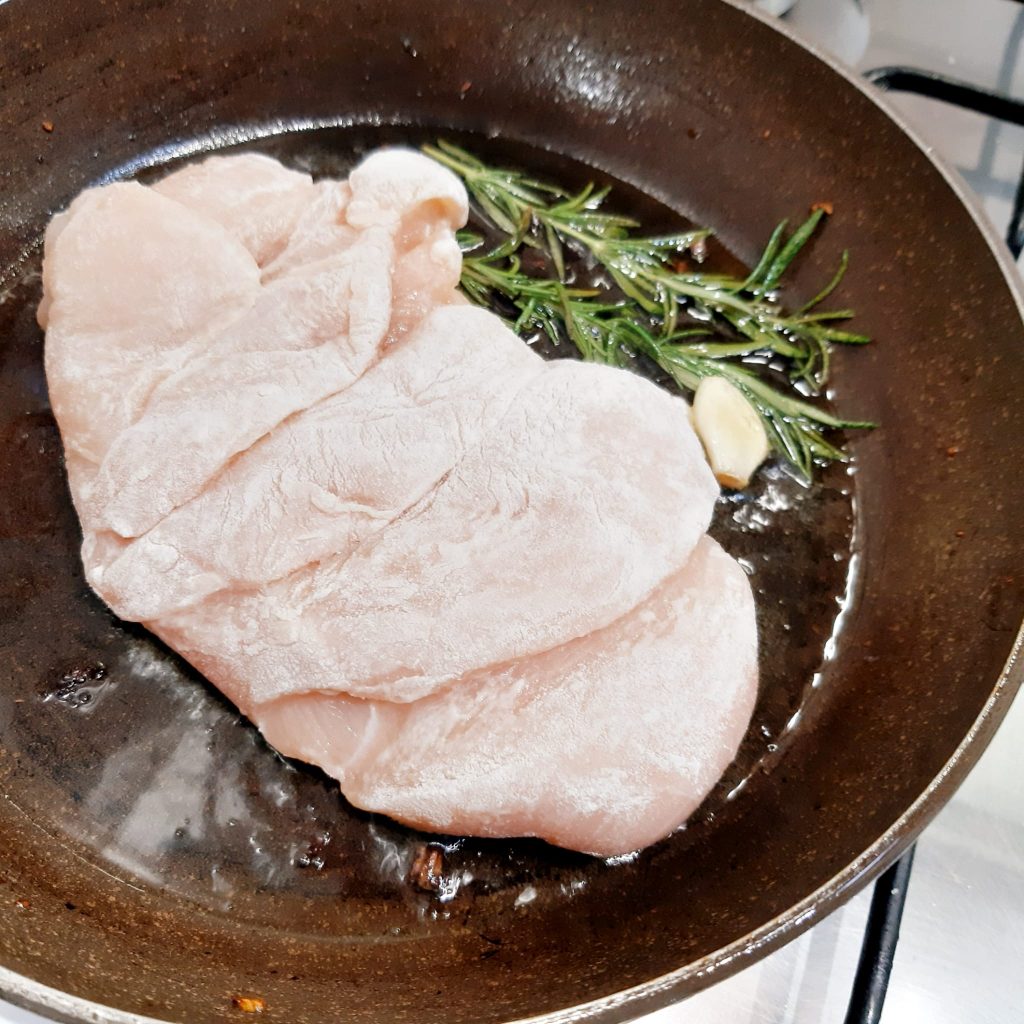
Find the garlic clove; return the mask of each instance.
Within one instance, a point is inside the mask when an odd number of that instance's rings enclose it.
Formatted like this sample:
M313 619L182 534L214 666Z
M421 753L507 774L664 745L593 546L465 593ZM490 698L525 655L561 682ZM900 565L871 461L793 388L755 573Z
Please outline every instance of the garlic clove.
M748 485L750 478L769 453L769 442L762 422L756 411L740 390L726 379L719 377L706 377L700 381L694 397L691 414L693 425L704 447L708 461L719 483L730 488L741 489Z

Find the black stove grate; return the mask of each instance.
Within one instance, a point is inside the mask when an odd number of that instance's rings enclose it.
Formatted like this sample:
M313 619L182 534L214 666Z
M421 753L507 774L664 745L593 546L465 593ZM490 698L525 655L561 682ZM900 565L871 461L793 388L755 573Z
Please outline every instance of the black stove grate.
M913 846L879 878L875 885L860 956L844 1024L879 1024L892 969L914 856ZM985 89L938 73L905 66L887 66L866 72L865 77L883 90L909 92L967 109L995 120L1024 127L1024 100L1019 100L1004 92ZM1005 241L1016 260L1024 249L1024 167L1022 169L1014 200L1013 210ZM1013 50L1020 47L1024 38L1024 22L1017 22L1022 30L1015 34Z
M996 120L1024 127L1024 102L1000 91L986 89L935 72L902 66L879 67L865 73L865 77L884 90L908 92L937 100L969 110ZM1015 259L1019 257L1024 246L1024 168L1016 191L1012 216L1005 240Z
M878 1024L889 985L915 850L913 846L897 862L883 873L875 884L863 942L844 1024Z

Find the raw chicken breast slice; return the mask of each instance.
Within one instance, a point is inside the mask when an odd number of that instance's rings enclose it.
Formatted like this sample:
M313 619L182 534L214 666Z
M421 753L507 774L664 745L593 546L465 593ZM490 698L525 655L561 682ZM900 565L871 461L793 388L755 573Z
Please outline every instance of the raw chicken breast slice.
M261 726L282 751L316 761L336 775L353 802L426 827L485 835L535 834L574 848L609 854L637 848L665 834L692 811L733 755L748 718L756 682L756 643L750 591L741 570L704 536L718 491L682 400L623 370L568 361L544 363L494 315L469 307L456 291L462 262L454 232L466 219L466 192L451 173L416 153L389 149L369 156L346 181L318 181L255 156L215 158L169 176L154 188L122 183L86 192L48 228L39 321L45 326L47 379L84 535L83 558L89 582L120 616L143 622L200 669Z
M464 188L452 174L422 155L406 149L382 149L368 155L344 182L324 181L316 183L316 197L297 223L294 232L281 253L264 268L264 277L268 279L292 272L296 268L333 252L353 233L377 226L393 233L400 256L423 242L440 242L434 261L448 267L448 273L432 279L430 291L456 288L461 260L453 232L464 225L468 216L468 203ZM397 273L396 284L404 280L405 274Z
M361 229L380 226L403 231L405 241L420 241L425 233L434 233L435 225L443 224L453 231L465 224L468 216L468 198L464 187L452 173L436 162L412 150L404 148L382 148L371 153L354 168L347 181L353 195L345 213L348 224Z
M154 389L142 414L114 440L98 474L88 513L95 525L127 538L138 536L195 495L237 454L244 451L288 417L348 387L376 361L390 322L393 246L389 234L379 229L365 232L344 252L265 286L249 312L231 324L185 366Z
M347 181L326 180L314 183L309 175L286 168L276 160L256 153L213 157L186 166L157 182L152 188L221 224L248 249L261 268L263 281L269 281L326 258L348 247L360 233L344 219L352 193Z
M199 493L232 460L283 421L350 385L435 305L454 301L461 260L453 229L466 218L466 198L454 176L419 154L386 150L365 161L379 169L349 182L318 182L259 156L215 157L172 174L153 188L121 184L88 191L51 225L44 269L47 293L39 314L48 331L48 373L57 406L76 387L81 391L58 416L68 430L69 474L85 529L128 539L140 536ZM258 263L273 256L289 268L261 285ZM122 382L118 389L104 373L105 363ZM104 542L103 550L115 555L120 545ZM85 407L91 413L78 422L75 410ZM344 220L351 199L353 224Z
M610 367L562 361L550 364L521 391L506 415L485 432L435 491L356 550L326 559L251 593L228 591L146 624L189 658L208 654L221 666L210 678L225 691L249 690L248 704L308 689L343 690L357 696L409 702L441 689L474 669L537 653L610 624L631 609L684 564L709 523L718 489L689 422L687 404L638 376Z
M347 181L319 181L317 198L303 215L284 251L264 268L264 279L272 279L336 251L350 232L375 228L389 231L394 238L397 261L394 276L394 307L389 338L393 341L414 328L433 306L455 302L463 260L454 232L465 224L470 211L465 190L454 175L420 154L396 147L375 152L357 166Z
M154 620L225 588L254 589L327 557L344 557L434 489L490 424L502 418L522 386L545 369L545 363L489 313L468 307L442 307L433 311L407 340L349 388L290 419L234 460L208 488L133 542L116 547L116 539L103 535L86 539L85 554L90 582L119 615L132 620Z
M54 412L62 431L76 507L83 509L84 492L112 443L136 420L156 387L208 345L208 339L255 303L259 290L259 270L247 251L222 227L135 183L119 183L83 193L47 231L43 271L46 304L40 315L47 332L45 354L47 379Z
M449 171L422 155L405 149L382 149L373 153L354 169L349 179L351 199L345 213L348 224L361 229L386 228L394 233L398 260L395 276L395 294L389 341L395 341L414 328L434 306L460 301L456 293L461 273L462 257L454 232L465 224L468 216L468 203L465 189Z
M278 161L260 154L247 153L229 156L214 156L198 162L190 163L159 181L153 186L154 190L218 222L244 245L259 266L263 267L281 253L289 242L302 215L317 199L319 190L307 174L285 168Z
M152 186L157 191L214 220L238 238L263 270L264 280L271 280L337 253L367 228L380 227L395 237L400 255L424 242L446 242L450 261L451 246L459 257L452 233L465 224L469 210L465 191L454 176L432 160L405 148L386 148L373 152L354 171L348 181L323 180L314 183L309 175L283 167L277 160L258 154L214 156L177 170ZM458 280L458 267L449 287L454 288Z
M757 691L757 646L753 600L745 573L713 540L703 538L685 568L661 585L650 597L613 625L553 650L465 678L459 686L412 703L398 704L323 692L291 696L247 709L269 742L283 754L315 763L339 781L343 793L355 805L431 831L497 837L531 835L577 850L610 857L644 847L666 836L695 810L733 758L749 722Z
M286 241L282 251L263 267L263 279L270 282L332 255L349 245L359 232L345 221L345 211L351 197L351 189L347 182L324 181L315 183L313 199L301 215L292 234Z

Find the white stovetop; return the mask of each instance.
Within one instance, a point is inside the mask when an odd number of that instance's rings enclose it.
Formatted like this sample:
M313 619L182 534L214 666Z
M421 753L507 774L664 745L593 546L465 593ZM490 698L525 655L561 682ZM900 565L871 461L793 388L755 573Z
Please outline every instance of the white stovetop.
M1024 1017L1024 701L1017 700L988 751L947 807L920 838L882 1024L1009 1024ZM854 0L798 0L790 21L863 69L893 63L914 64L1024 96L1024 7L1007 0L864 0L862 13ZM840 1024L846 1011L870 900L868 889L811 930L766 959L686 1001L643 1018L643 1024ZM1009 218L1016 181L1024 164L1024 130L996 125L979 117L915 97L895 97L895 102L930 143L961 170L1002 232ZM0 1002L0 1024L46 1024L41 1017Z

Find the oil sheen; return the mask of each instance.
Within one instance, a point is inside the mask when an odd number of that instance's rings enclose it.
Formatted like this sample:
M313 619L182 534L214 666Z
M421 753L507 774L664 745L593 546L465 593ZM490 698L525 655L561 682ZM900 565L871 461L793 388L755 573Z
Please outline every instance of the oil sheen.
M494 900L508 912L528 913L546 902L571 900L608 873L640 873L665 845L603 863L530 840L488 841L421 834L348 806L332 781L315 769L286 761L192 668L139 626L118 622L84 583L78 556L80 535L63 476L60 440L48 406L42 362L42 338L34 317L41 291L38 246L9 276L0 304L0 540L12 569L0 582L0 649L16 668L0 685L0 783L39 827L40 841L58 842L131 885L156 888L207 909L270 924L286 906L290 920L314 933L325 928L398 941L462 914L474 901ZM830 466L808 487L777 464L768 464L745 492L721 496L711 532L747 569L755 589L761 645L761 691L752 724L735 762L699 811L669 843L690 844L754 796L750 780L775 769L828 681L828 663L843 647L836 616L854 597L855 472L848 466ZM277 125L249 134L226 133L146 155L104 177L150 180L210 150L256 149L318 176L344 176L365 152L384 144L419 145L438 133L408 126ZM591 180L613 185L612 205L656 232L681 226L681 217L631 186L568 159L501 140L445 133L490 161L503 161L575 187ZM734 257L712 241L705 266L730 272L741 268ZM531 339L548 358L573 358L572 348ZM571 269L580 281L594 272L582 259ZM352 906L377 907L371 919L351 913Z

